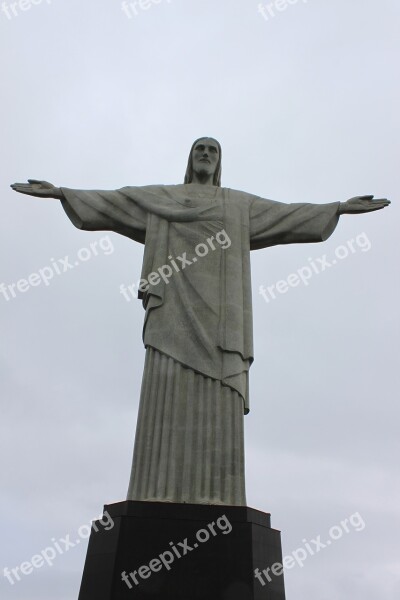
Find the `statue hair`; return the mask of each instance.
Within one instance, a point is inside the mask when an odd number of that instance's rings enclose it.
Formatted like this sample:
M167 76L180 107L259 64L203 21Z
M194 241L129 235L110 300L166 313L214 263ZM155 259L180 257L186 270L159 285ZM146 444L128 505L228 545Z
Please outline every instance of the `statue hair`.
M190 184L193 180L193 167L192 163L193 153L195 147L201 140L206 139L212 139L217 145L219 153L219 158L214 175L213 180L213 185L221 187L222 160L222 151L221 146L219 142L213 138L201 137L194 142L191 148L189 156L187 168L184 181L185 184Z

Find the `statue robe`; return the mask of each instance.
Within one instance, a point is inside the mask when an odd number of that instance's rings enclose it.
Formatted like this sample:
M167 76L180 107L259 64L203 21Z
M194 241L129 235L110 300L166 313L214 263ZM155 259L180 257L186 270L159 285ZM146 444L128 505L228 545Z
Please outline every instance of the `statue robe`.
M243 416L249 409L248 374L253 357L250 251L279 244L318 242L328 239L338 223L338 203L319 205L302 203L284 204L226 188L191 184L166 186L126 187L116 191L85 191L62 188L64 209L75 226L81 229L114 231L145 245L142 270L143 290L141 294L145 311L143 334L146 358L135 443L134 457L128 499L160 501L245 505L244 468ZM149 275L169 272L168 265L173 274L165 278Z

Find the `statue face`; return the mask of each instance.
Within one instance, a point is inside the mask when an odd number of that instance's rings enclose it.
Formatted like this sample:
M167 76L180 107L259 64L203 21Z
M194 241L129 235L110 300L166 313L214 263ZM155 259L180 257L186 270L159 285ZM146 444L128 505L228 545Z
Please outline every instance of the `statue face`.
M219 161L219 153L218 146L213 138L202 138L196 145L193 151L192 158L192 164L193 172L203 177L206 176L214 175Z

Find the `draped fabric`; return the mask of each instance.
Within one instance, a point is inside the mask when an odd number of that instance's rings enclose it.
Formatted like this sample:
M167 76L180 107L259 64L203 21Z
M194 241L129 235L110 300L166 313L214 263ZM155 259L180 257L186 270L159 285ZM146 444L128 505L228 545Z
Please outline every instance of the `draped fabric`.
M161 279L154 285L151 281L142 297L146 312L143 330L144 346L151 346L197 372L219 381L235 390L243 397L245 414L249 411L248 372L254 356L252 316L250 250L280 244L303 243L323 241L332 233L338 221L337 211L339 203L319 205L311 204L283 204L226 188L193 184L170 186L127 187L116 191L85 191L62 188L64 210L77 228L89 230L111 230L145 244L142 272L143 281L174 260L179 265L177 257L186 255L190 264L172 275L168 281ZM195 248L221 232L225 232L231 244L225 248L214 241L215 248L202 258L193 255Z
M215 380L196 373L148 346L146 356L135 441L132 471L127 500L131 500L238 505L246 505L244 471L243 400L237 392Z
M64 209L75 226L81 229L114 231L145 245L141 278L149 282L141 295L145 311L143 334L146 358L128 499L241 505L245 504L244 477L243 414L249 411L248 373L253 357L250 251L280 244L320 242L328 238L338 223L338 203L319 205L305 203L283 204L226 188L193 184L172 186L127 187L116 191L85 191L62 188ZM182 264L169 278L150 277L174 262ZM201 256L194 250L211 238L215 247ZM185 266L177 257L185 257Z

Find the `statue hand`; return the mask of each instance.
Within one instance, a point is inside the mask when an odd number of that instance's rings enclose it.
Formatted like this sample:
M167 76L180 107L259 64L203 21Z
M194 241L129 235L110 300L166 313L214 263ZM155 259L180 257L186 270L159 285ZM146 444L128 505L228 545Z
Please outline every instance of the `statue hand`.
M389 205L390 205L390 201L386 199L374 199L374 196L370 195L368 196L363 196L355 197L350 199L346 202L340 204L340 214L360 214L373 211L379 210L384 208Z
M16 183L11 185L12 189L20 193L29 195L37 197L50 198L54 198L61 199L63 196L61 190L49 182L31 179L28 179L28 184L20 183Z

